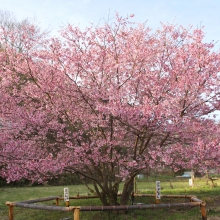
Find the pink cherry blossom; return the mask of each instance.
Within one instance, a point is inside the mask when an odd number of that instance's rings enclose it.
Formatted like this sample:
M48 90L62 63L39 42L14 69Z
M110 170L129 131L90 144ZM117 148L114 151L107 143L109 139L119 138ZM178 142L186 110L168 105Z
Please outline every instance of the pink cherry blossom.
M116 21L99 26L92 26L83 31L70 25L63 29L59 38L49 38L44 37L33 39L30 34L35 31L34 27L22 31L24 42L22 50L18 51L10 42L16 40L17 32L0 29L0 38L3 42L4 36L8 36L9 41L4 41L0 53L0 61L1 65L0 74L0 121L2 125L0 129L0 175L11 181L17 180L23 177L40 182L64 172L76 173L83 178L90 179L93 183L94 188L102 203L114 205L118 204L116 197L120 182L125 181L120 204L126 204L131 191L134 177L141 172L146 172L153 168L161 169L165 166L169 166L176 171L183 168L194 168L203 170L219 167L220 160L219 141L219 128L215 121L207 117L220 108L219 89L220 53L215 51L213 43L209 44L204 43L204 33L202 29L190 30L180 26L166 25L162 24L160 28L153 33L150 28L142 24L135 24L117 15Z

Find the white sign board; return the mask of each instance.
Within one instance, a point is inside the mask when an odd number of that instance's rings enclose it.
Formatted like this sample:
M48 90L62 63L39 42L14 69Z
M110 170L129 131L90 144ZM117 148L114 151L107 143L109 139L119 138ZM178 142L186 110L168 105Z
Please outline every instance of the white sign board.
M67 202L69 201L69 189L68 188L64 188L64 201Z
M190 179L189 180L189 186L193 186L193 182L192 178Z
M161 192L160 181L156 181L156 199L161 199Z

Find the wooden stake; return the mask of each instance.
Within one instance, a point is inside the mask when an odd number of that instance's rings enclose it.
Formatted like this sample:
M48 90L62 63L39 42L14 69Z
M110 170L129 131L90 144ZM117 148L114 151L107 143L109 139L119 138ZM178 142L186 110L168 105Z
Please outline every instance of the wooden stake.
M138 193L137 187L137 184L136 177L134 177L134 193L138 194L136 193Z
M59 198L56 198L56 206L59 206Z
M194 187L195 179L194 174L191 175L192 183L192 187Z
M200 206L202 216L202 220L207 220L206 209L206 203L204 202L202 202Z
M10 202L6 202L6 204L9 208L9 220L14 220L14 213L13 212L14 204L13 204Z
M80 208L75 208L74 211L74 220L80 220Z
M160 204L160 199L156 199L156 204Z

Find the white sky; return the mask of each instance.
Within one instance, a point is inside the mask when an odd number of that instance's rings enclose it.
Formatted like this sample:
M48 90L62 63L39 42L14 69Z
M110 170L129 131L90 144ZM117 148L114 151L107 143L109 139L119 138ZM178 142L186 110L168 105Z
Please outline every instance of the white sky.
M159 26L160 22L181 24L185 26L192 25L195 27L205 26L206 37L206 41L209 42L213 40L217 41L220 40L220 0L0 0L0 9L13 12L17 19L20 20L27 17L31 18L35 17L40 24L41 27L50 29L54 31L59 30L61 25L69 23L83 28L90 25L90 22L96 24L103 18L107 19L110 12L110 17L114 17L116 11L122 16L133 14L135 14L133 21L141 22L148 21L149 26L154 29Z

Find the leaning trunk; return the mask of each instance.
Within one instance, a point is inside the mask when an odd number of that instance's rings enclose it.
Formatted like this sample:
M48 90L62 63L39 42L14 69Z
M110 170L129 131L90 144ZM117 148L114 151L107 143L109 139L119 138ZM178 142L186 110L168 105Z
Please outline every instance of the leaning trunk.
M120 200L120 205L127 205L129 201L129 200L131 197L131 195L134 190L134 178L129 178L129 179L125 181L122 193Z

